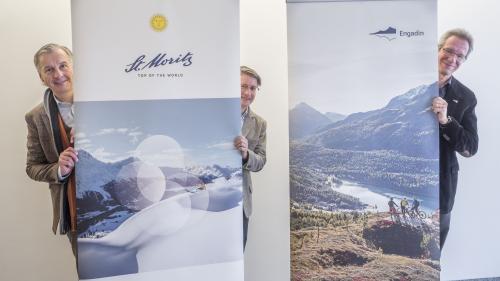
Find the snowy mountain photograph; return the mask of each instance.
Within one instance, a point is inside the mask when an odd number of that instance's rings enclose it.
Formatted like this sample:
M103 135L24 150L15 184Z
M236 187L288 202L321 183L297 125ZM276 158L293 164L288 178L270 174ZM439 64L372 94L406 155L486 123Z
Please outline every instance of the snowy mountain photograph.
M232 146L233 139L240 133L239 99L206 99L202 100L177 100L76 102L76 114L82 114L76 127L75 144L79 160L76 167L79 263L79 278L92 280L111 276L238 261L242 259L241 223L242 203L242 190L241 156ZM105 120L94 116L110 116ZM218 229L226 229L222 236ZM186 256L180 257L181 252Z

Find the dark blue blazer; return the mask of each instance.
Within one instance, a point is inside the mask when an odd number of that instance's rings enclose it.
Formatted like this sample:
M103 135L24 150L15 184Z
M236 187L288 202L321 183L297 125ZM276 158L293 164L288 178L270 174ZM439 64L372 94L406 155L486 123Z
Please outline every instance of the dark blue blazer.
M477 152L478 146L477 119L475 113L475 109L477 102L476 98L473 92L461 83L453 76L450 84L446 86L446 93L444 98L448 104L448 115L452 121L445 125L440 125L439 133L440 137L440 210L442 214L449 213L453 208L457 186L459 165L456 154L457 152L465 157L471 157Z

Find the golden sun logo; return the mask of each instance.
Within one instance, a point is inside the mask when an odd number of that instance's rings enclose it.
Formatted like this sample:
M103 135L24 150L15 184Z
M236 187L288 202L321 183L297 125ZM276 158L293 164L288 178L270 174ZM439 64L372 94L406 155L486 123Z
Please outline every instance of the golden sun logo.
M154 31L160 32L164 30L167 26L168 25L168 21L165 16L164 16L160 14L156 14L151 17L150 24Z

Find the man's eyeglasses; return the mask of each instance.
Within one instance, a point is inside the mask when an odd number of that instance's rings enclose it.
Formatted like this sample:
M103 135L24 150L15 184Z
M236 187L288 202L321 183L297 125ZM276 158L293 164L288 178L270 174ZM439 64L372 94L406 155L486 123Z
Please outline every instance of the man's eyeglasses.
M465 55L456 53L453 49L447 48L442 48L442 49L446 54L448 56L455 56L458 62L462 63L463 62L466 60L466 56Z
M241 91L251 90L249 91L254 92L255 92L259 90L259 88L255 86L251 86L243 84L242 86L241 84Z

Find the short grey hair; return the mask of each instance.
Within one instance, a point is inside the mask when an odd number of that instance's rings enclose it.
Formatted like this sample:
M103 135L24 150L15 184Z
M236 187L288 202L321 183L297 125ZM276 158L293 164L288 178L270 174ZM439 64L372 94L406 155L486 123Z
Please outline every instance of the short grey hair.
M474 40L471 34L466 30L462 28L457 28L446 31L443 35L442 35L439 41L438 46L439 51L444 45L447 39L451 37L451 36L455 36L462 39L467 41L469 46L468 53L467 51L466 58L467 58L472 51L473 50Z
M51 53L57 50L62 50L69 58L72 63L73 57L73 55L70 49L65 46L54 43L48 43L40 48L35 54L34 57L34 64L38 72L40 73L40 59L42 55Z
M256 79L257 81L257 85L260 86L261 86L261 78L257 72L253 69L249 67L245 66L240 66L240 75L243 74L245 74Z

